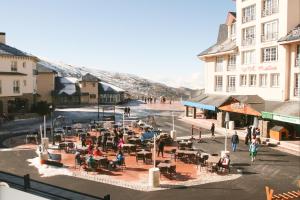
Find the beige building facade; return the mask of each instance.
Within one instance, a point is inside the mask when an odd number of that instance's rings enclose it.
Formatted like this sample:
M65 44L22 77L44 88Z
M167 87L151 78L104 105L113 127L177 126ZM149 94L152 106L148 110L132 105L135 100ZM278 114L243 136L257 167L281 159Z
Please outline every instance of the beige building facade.
M296 79L299 68L296 64L296 56L299 55L299 48L296 42L290 45L284 45L277 40L285 36L300 23L300 0L236 0L236 13L229 13L226 22L228 31L227 38L223 41L224 51L222 50L210 53L200 54L199 58L205 62L205 87L206 93L213 94L229 95L233 94L240 95L258 95L266 100L278 101L295 100L299 100L299 92L295 92L299 84Z
M36 88L36 75L37 73L36 68L37 58L12 47L6 45L5 33L0 33L0 97L0 113L13 113L21 111L26 111L30 109L32 105L35 100Z
M38 101L45 101L49 104L53 104L53 93L55 89L55 78L57 74L56 72L52 70L39 65L38 63L37 68L38 74L36 78L37 82L37 87Z
M98 84L100 80L96 77L88 73L89 74L84 75L80 81L80 87L81 95L80 100L81 98L81 104L97 104L98 102L99 95Z

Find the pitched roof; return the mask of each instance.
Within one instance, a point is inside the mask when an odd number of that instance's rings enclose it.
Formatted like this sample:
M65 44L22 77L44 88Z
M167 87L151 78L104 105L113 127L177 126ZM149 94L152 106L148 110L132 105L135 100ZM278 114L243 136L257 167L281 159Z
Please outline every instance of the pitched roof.
M55 80L55 89L56 93L60 95L61 94L72 95L76 93L78 88L77 86L78 80L76 78L70 77L56 77Z
M287 35L279 39L278 42L288 42L296 40L300 40L300 24L298 24L295 28L290 31Z
M263 111L275 113L283 115L290 116L299 117L300 119L300 108L299 101L288 101L284 102L274 101L266 101L265 106L265 110Z
M56 71L46 67L40 64L42 63L38 62L37 65L37 69L39 73L58 73Z
M198 55L199 57L207 55L220 53L229 51L233 50L237 48L236 43L236 42L228 38L228 32L227 25L225 24L221 24L219 28L218 37L216 44L213 45L199 54Z
M35 57L27 53L15 48L5 44L1 43L0 44L0 55L18 56L33 57Z
M84 77L83 75L81 79L82 81L95 82L99 82L100 80L100 79L93 75L89 73L85 74Z
M102 82L99 82L99 86L98 87L101 95L101 93L103 93L116 94L121 92L125 92L126 91L118 87L108 83L104 82L100 81Z

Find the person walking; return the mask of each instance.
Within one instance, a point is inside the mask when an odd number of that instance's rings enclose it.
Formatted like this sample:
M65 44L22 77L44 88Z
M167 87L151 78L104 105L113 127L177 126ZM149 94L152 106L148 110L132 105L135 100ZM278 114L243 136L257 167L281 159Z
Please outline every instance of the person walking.
M215 133L214 135L215 131L215 124L213 123L212 122L210 130L212 135L212 139L215 139Z
M160 152L162 155L162 159L163 157L163 155L165 143L163 139L159 139L158 146L158 152L157 156L159 157Z
M235 152L237 148L237 146L239 142L239 138L236 131L235 132L231 139L232 148L233 152Z
M258 141L257 143L256 139L253 139L249 147L250 156L251 158L251 160L253 163L256 158L258 147Z
M245 144L248 145L250 140L251 143L251 127L249 126L248 125L245 139Z

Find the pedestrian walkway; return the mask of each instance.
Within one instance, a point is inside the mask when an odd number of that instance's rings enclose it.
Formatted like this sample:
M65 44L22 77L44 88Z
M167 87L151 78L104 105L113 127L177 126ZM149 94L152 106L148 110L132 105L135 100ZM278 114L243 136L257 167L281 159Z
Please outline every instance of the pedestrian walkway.
M196 119L189 117L181 116L178 120L184 121L184 122L201 127L206 129L210 129L212 123L215 123L215 129L216 135L225 135L225 128L221 127L217 125L217 120L213 119ZM280 147L276 149L289 153L293 154L297 156L300 156L300 141L282 141L278 142L278 141L272 139L268 139L270 143L275 144ZM246 131L245 130L229 130L227 129L228 136L232 136L234 133L236 131L239 136L239 137L243 141L246 135ZM262 138L262 140L266 140L268 138Z

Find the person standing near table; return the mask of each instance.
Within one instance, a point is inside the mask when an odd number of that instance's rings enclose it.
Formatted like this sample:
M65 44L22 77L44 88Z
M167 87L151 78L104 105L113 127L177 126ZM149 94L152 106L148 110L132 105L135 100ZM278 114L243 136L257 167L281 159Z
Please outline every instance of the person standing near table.
M215 137L215 133L214 135L215 129L215 124L213 122L210 129L211 131L212 137L214 140Z
M163 155L165 143L163 139L159 139L158 144L158 154L157 154L159 158L160 151L162 155L162 159L163 157Z
M249 126L248 125L245 139L245 143L247 146L250 140L251 143L251 127Z
M235 132L231 139L232 148L233 152L235 152L237 148L237 146L239 142L239 138L236 131Z

